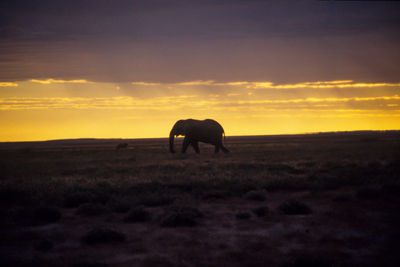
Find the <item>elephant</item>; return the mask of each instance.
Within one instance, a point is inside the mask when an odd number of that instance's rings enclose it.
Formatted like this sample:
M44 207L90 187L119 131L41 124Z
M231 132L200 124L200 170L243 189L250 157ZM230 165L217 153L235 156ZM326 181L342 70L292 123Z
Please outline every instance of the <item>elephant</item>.
M222 138L224 135L224 130L220 124L214 120L210 119L201 120L189 119L186 120L181 120L177 121L173 127L170 132L169 142L170 146L170 152L175 154L174 147L174 137L181 135L185 136L183 142L182 149L182 153L186 152L188 146L191 145L194 149L196 153L200 153L198 142L202 142L211 144L215 146L215 153L218 153L220 149L227 154L230 151L223 146Z

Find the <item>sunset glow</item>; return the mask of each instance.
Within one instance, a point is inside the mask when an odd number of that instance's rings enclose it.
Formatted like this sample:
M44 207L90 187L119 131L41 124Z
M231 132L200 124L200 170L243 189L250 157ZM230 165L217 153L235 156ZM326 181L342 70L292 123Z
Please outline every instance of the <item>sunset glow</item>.
M5 141L24 140L45 140L49 139L90 137L107 138L136 138L167 137L172 123L181 118L215 118L224 125L227 135L251 135L360 130L377 130L396 129L400 123L400 106L399 85L390 83L367 83L348 81L330 81L306 82L299 84L275 85L271 82L227 82L201 81L151 84L134 82L117 85L120 90L112 89L115 85L104 83L89 83L82 81L58 81L50 78L44 80L34 87L36 80L20 82L18 87L12 87L10 95L0 97L0 110L2 114L1 139ZM141 90L157 86L159 93L149 97L137 97L126 94L133 86L139 86ZM108 96L78 96L81 90L86 91L93 87L100 92L104 87ZM222 86L231 89L221 94L208 94L213 88ZM181 94L184 86L188 94ZM252 94L248 94L248 89L253 89ZM62 88L52 85L63 84ZM360 94L360 87L366 90ZM164 95L165 90L170 95Z

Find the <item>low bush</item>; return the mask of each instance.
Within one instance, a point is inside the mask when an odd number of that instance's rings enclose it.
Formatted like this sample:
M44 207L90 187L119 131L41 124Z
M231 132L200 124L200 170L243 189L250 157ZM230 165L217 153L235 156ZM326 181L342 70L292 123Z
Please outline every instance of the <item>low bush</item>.
M105 228L98 227L91 230L85 235L81 238L81 241L86 244L92 245L94 244L105 243L118 242L122 242L126 240L126 236L122 233L113 229Z
M121 213L125 213L129 211L131 207L131 203L129 201L125 200L115 200L111 202L110 201L108 205L110 209L112 212Z
M66 208L74 208L78 207L82 204L89 202L91 198L91 196L89 193L85 192L75 192L71 193L67 193L64 197L64 199L63 206Z
M40 241L35 245L35 249L41 251L45 252L47 251L51 251L49 250L53 249L54 245L52 242L46 239L44 239Z
M137 204L142 205L153 207L159 206L163 206L171 204L175 199L175 198L169 195L153 193L153 194L144 195L140 196L137 200Z
M203 215L198 209L191 207L174 207L164 212L164 213L160 218L160 225L163 227L178 227L187 226L192 227L197 225L198 223L198 219L202 217L203 217Z
M369 187L366 187L359 189L356 193L357 198L366 200L371 199L375 199L379 197L380 197L381 193L377 188Z
M236 214L236 218L240 220L244 220L249 219L251 218L251 214L247 212L239 212Z
M294 257L280 266L285 267L311 267L309 266L316 267L326 267L337 266L341 266L343 265L338 265L333 261L329 259L326 259L318 257L314 255L300 255L295 257Z
M264 217L269 214L269 208L266 206L263 206L256 208L251 211L258 217Z
M332 198L332 201L337 202L343 202L352 200L352 195L348 194L338 194Z
M76 213L79 215L88 216L95 216L104 214L106 212L106 208L103 205L95 203L88 203L81 205L78 209Z
M56 208L50 207L39 207L35 209L33 214L35 221L39 222L40 223L54 223L60 220L61 216L61 212Z
M247 192L244 196L244 198L248 200L259 201L265 201L266 199L266 195L265 197L266 192L262 190L254 190Z
M278 210L284 214L289 215L303 215L310 214L312 213L312 209L306 204L299 201L295 199L292 199L281 204L278 208Z
M147 211L142 208L136 208L129 212L129 213L123 220L124 222L129 223L145 222L151 220L151 214Z
M84 260L82 261L76 262L71 265L71 267L104 267L109 266L109 265L95 261L88 260Z
M390 195L393 196L400 196L400 185L394 184L385 184L387 185L383 185L381 188L382 193L386 196Z

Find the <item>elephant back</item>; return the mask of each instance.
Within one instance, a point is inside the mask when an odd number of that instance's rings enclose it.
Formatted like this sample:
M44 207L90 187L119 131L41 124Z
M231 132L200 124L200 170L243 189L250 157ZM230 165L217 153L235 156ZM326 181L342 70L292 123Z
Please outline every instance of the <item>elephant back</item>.
M223 128L217 121L211 119L208 119L204 120L204 121L208 127L221 134L225 133Z

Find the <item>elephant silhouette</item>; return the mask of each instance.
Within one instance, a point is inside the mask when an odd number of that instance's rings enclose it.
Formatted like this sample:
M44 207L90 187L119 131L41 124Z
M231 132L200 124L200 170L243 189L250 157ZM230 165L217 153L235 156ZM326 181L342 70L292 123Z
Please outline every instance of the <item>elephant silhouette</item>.
M183 142L182 149L182 153L186 152L188 146L191 145L194 149L196 153L200 153L198 142L202 142L211 144L215 146L215 153L218 153L220 149L227 154L230 151L223 146L222 139L224 135L225 137L224 130L220 124L214 120L210 119L201 120L189 119L186 120L181 120L177 121L173 127L170 132L169 142L170 146L170 152L175 154L174 145L174 137L180 135L185 136Z

